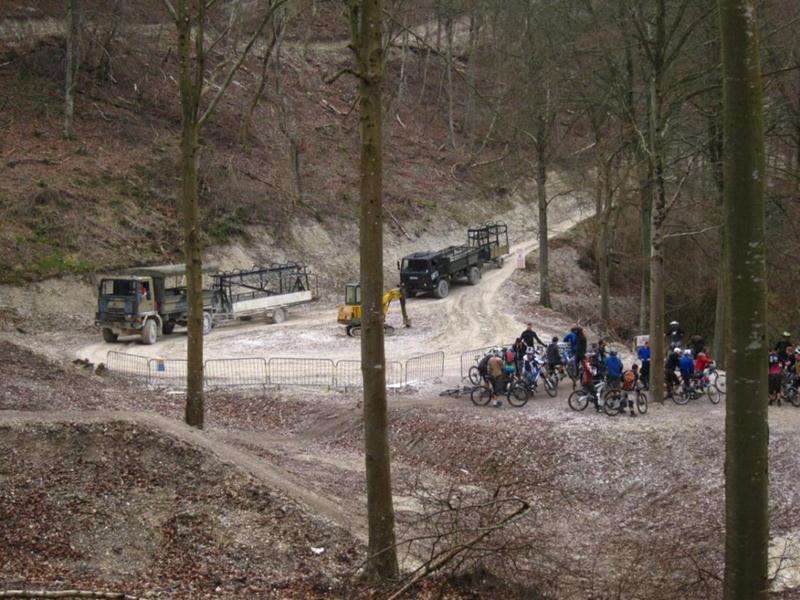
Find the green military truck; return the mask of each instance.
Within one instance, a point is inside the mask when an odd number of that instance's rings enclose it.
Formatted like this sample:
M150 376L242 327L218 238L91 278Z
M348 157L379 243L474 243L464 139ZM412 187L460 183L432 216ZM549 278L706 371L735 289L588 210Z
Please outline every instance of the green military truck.
M176 325L187 326L187 311L186 288L180 285L185 275L185 265L179 264L128 269L115 276L101 279L99 284L97 309L95 323L102 331L103 339L107 342L115 342L120 335L139 335L143 344L154 344L161 335L171 333ZM203 333L209 333L214 323L214 309L219 303L214 290L203 290ZM215 269L206 269L209 273Z

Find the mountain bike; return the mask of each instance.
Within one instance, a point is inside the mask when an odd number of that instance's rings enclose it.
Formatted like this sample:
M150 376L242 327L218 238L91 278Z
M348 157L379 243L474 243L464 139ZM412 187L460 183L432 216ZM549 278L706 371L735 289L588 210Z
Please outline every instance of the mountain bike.
M505 389L503 394L510 405L516 407L523 407L527 402L529 397L528 393L523 384L515 379L506 382ZM485 406L489 404L493 398L501 394L493 394L494 382L490 377L488 387L483 383L474 387L471 392L470 397L472 402L477 406Z
M557 396L557 376L553 375L548 375L542 364L538 359L534 359L529 371L523 373L522 380L522 384L530 395L534 395L538 388L539 383L541 380L546 393L551 397Z

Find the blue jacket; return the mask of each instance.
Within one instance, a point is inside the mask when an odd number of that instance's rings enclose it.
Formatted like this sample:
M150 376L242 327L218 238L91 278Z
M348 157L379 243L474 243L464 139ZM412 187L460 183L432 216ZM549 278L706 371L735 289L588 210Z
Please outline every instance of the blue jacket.
M564 342L568 342L570 344L572 352L574 353L576 349L577 343L577 336L575 332L571 331L567 333L563 339Z
M649 362L651 357L651 351L650 347L644 346L640 346L638 349L638 358L643 362Z
M609 355L605 360L605 365L607 372L608 377L614 379L618 379L622 378L623 364L621 360L618 356L613 355Z
M682 376L687 377L694 373L694 361L691 356L683 355L679 362L679 368Z

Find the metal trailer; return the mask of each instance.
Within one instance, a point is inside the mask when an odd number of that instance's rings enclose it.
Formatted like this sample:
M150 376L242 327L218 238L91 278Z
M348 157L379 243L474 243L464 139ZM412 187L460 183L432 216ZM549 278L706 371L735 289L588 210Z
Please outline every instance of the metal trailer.
M247 269L213 274L213 290L218 303L215 312L215 320L248 319L259 316L266 316L276 323L284 322L290 307L310 302L319 299L317 276L309 273L306 265L295 263L264 265Z
M468 229L468 246L480 248L481 252L481 258L483 262L493 262L498 268L502 267L504 261L504 257L509 254L510 249L508 235L508 226L503 222L490 222L478 227L473 227Z

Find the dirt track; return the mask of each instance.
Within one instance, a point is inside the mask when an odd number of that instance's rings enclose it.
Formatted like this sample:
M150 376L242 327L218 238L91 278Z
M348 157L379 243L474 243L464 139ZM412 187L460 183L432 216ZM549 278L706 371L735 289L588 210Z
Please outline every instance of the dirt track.
M393 305L387 320L397 328L397 333L386 338L387 360L403 361L412 356L429 352L442 351L446 354L445 373L450 382L459 375L459 356L462 351L514 340L525 326L512 316L513 305L499 295L501 290L516 268L516 253L520 251L526 254L537 247L536 239L526 239L512 245L511 251L502 268L486 267L477 286L454 284L447 298L440 300L430 297L422 297L408 300L408 310L412 323L412 329L402 329L398 307ZM358 359L360 354L359 340L345 336L343 328L336 323L336 307L314 309L302 308L292 310L287 321L281 324L270 324L262 322L238 323L216 328L206 339L204 349L205 359L256 357L314 357L338 359ZM109 350L156 358L184 358L186 351L186 338L182 330L163 338L153 346L141 345L135 337L112 346L99 340L76 351L76 357L98 364L105 361ZM580 207L574 203L548 231L551 238L568 230L582 219ZM568 326L564 319L535 325L540 335L562 334ZM518 207L511 218L520 211Z

